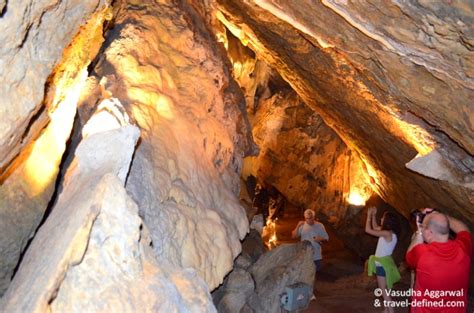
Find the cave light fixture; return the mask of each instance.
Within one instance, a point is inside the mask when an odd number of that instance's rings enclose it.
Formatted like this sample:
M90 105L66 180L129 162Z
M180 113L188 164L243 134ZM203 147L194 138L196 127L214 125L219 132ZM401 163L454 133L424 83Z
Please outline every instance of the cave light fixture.
M269 216L266 221L266 225L263 229L262 234L262 238L268 238L265 242L269 250L277 246L278 240L276 233L276 222Z
M351 190L347 198L347 200L350 205L361 206L365 206L366 200L366 198L357 190Z

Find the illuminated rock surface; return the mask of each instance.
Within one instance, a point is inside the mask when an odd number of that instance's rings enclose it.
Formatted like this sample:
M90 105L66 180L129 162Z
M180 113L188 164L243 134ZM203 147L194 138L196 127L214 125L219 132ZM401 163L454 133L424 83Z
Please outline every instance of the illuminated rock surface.
M249 161L253 173L267 183L271 184L284 194L290 202L305 208L312 208L322 215L334 222L341 220L344 216L347 208L346 200L351 188L357 188L366 201L371 195L369 178L361 167L357 154L351 152L347 147L331 129L325 125L321 118L302 103L300 98L293 93L288 94L280 93L260 102L254 120L253 134L256 142L260 148L260 153L257 158Z
M48 120L47 111L42 105L47 80L54 68L60 61L64 50L81 27L94 12L100 11L105 4L110 3L108 0L78 1L65 0L61 1L47 1L35 2L27 0L19 0L0 3L0 54L0 116L0 175L18 153L22 147L35 137Z
M55 190L56 180L71 131L76 113L77 101L87 76L87 67L98 51L103 41L102 34L102 26L107 16L107 9L103 9L91 18L72 39L71 43L64 52L60 63L55 68L49 79L48 91L41 116L28 127L36 138L19 154L6 172L0 175L0 255L0 295L7 287L22 251L40 223ZM11 119L16 114L3 114L2 109L10 110L12 107L0 105L0 126L9 125L1 119ZM34 81L25 76L21 84L27 85L40 82L40 78L36 77ZM42 118L50 120L47 125L38 135L39 129L33 130L44 125L39 125ZM32 67L27 70L33 72L41 69ZM14 121L18 122L22 119L17 116ZM24 137L23 144L27 143L28 139ZM9 90L13 96L14 87ZM15 105L22 103L13 101ZM22 97L22 102L28 98ZM15 70L21 71L22 67Z
M79 146L71 170L67 173L62 194L47 221L40 229L25 257L19 270L3 299L3 308L9 312L45 312L50 306L51 312L116 310L123 311L146 311L150 310L167 311L192 311L215 312L207 287L192 269L178 270L165 263L158 264L151 251L145 229L141 228L142 221L138 216L138 207L127 194L124 185L139 131L136 127L117 122L118 116L113 116L106 111L99 111L84 128L84 139Z
M234 31L260 57L274 67L308 105L315 110L349 147L360 154L374 183L373 188L382 198L407 216L411 209L423 206L446 207L449 212L472 221L473 190L464 184L473 180L473 100L472 45L472 8L428 1L418 5L390 3L379 10L367 2L300 1L296 7L292 1L260 1L248 2L223 0L218 2L229 27L236 26L242 32ZM428 154L436 145L441 155L454 171L457 182L429 179L412 172L404 166L416 156Z
M361 206L347 206L354 190L361 193L362 201L373 192L407 218L412 208L438 207L470 224L474 221L474 119L473 8L469 1L384 1L383 6L364 1L214 0L113 1L113 9L104 7L109 1L0 1L0 96L0 295L16 275L2 302L12 311L80 310L75 299L87 298L88 309L119 308L126 310L157 308L161 311L214 311L208 292L216 288L231 269L248 228L247 214L238 199L244 156L254 154L245 160L245 169L278 188L293 205L320 209L321 217L336 227L345 244L360 250L369 246L359 236L365 212ZM266 295L249 303L249 275L242 273L231 287L243 291L221 307L244 306L260 311L273 310L273 296L286 276L271 277L268 294L257 282L257 295ZM124 126L130 136L96 140L82 157L90 158L87 168L93 177L78 169L80 157L74 157L82 148L77 146L83 136L91 139L99 127L103 134L117 134L118 130L109 130L129 123L140 128L140 139L132 126ZM94 111L106 120L109 112L124 119L86 123ZM102 289L94 290L89 283L103 281ZM159 288L166 299L152 297ZM31 237L35 236L25 255L21 255ZM249 264L249 258L239 258L236 264ZM121 155L126 161L110 168ZM261 152L257 155L251 132ZM90 250L84 247L90 234ZM102 299L95 292L110 295Z
M148 1L139 8L125 5L116 20L116 31L109 35L112 40L95 72L107 78L106 89L120 100L143 131L135 156L126 188L138 204L140 213L148 227L157 259L169 262L175 266L195 268L211 289L219 285L224 277L232 268L233 260L240 251L240 240L247 233L248 223L245 212L235 195L239 187L239 174L244 150L248 146L245 122L239 110L239 94L233 96L228 90L230 83L216 48L212 42L195 31L198 26L188 23L185 15L174 8L166 7L166 0L158 3Z

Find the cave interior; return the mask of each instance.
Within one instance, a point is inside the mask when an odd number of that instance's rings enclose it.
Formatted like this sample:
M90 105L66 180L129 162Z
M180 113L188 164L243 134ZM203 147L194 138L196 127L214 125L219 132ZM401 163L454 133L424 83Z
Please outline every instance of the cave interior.
M415 227L412 211L431 207L458 219L472 229L474 192L474 4L469 1L446 1L236 0L172 0L0 1L0 95L0 304L5 312L136 311L179 312L276 312L281 309L280 296L287 286L302 282L313 288L316 299L305 312L368 312L373 309L375 278L367 276L366 262L378 241L363 232L368 207L377 206L379 219L386 210L396 215L403 229L393 256L402 274L401 289L409 287L410 273L403 260ZM326 260L322 272L316 274L308 246L291 237L291 231L309 208L330 233L330 241L322 246ZM473 275L470 271L468 304L472 306ZM330 297L331 290L342 290L337 301Z

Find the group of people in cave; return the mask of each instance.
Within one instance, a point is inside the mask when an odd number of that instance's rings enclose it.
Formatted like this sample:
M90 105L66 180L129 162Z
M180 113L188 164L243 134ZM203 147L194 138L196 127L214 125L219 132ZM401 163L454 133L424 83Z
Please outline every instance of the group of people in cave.
M412 270L412 281L410 291L398 293L392 291L393 286L401 277L392 255L400 236L401 227L397 215L388 211L384 212L379 225L377 218L377 207L368 207L365 227L365 232L378 238L375 254L369 257L367 269L369 276L376 275L379 293L384 298L380 306L385 308L383 312L393 313L395 307L401 306L399 302L393 301L392 295L403 294L412 297L408 305L411 312L467 312L467 298L472 250L472 238L468 227L460 220L431 208L418 209L412 213L416 223L416 230L413 234L405 256L405 262ZM303 240L309 240L314 248L314 260L317 272L321 270L321 244L329 239L323 224L315 220L315 212L309 209L304 212L305 221L300 221L292 232L293 238L299 237Z
M379 238L374 254L369 257L367 268L368 276L376 276L377 284L384 301L380 302L386 313L393 313L399 305L393 298L401 294L411 298L408 304L411 312L466 312L472 250L472 240L470 230L463 222L436 209L428 208L413 211L412 216L416 226L405 255L405 262L412 271L412 278L410 290L403 292L395 293L393 287L401 278L398 268L392 256L394 250L400 238L401 228L398 216L393 212L387 211L383 212L379 223L377 217L377 208L372 206L367 209L367 215L365 225L365 233ZM315 212L308 208L304 213L304 221L300 221L292 231L292 237L309 241L312 245L314 252L313 258L317 272L321 270L322 260L321 245L330 238L323 224L317 221ZM285 202L283 195L275 188L258 184L256 180L246 187L250 190L254 190L253 197L253 207L257 208L257 214L263 214L265 219L272 219L282 215Z

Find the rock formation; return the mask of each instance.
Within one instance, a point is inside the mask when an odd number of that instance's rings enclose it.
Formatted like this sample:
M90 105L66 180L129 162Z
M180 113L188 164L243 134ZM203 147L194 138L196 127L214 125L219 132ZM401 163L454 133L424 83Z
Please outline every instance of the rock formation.
M382 8L368 2L323 1L319 2L301 1L296 5L291 1L257 1L247 2L223 0L217 2L220 20L244 43L281 74L308 106L315 110L349 147L360 155L372 179L372 187L382 198L407 216L411 209L426 206L438 206L457 216L472 221L473 187L473 129L472 125L473 107L472 65L470 59L472 52L472 6L433 2L411 3L391 2ZM431 177L431 172L418 168L413 173L405 165L416 157L425 156L435 151L440 155L441 161L437 162L449 175Z
M0 1L0 272L1 304L9 311L57 311L106 309L215 312L208 293L220 285L235 264L246 270L232 273L232 291L242 288L239 296L223 303L264 312L274 310L274 292L287 283L283 269L270 279L267 269L250 269L249 258L237 259L252 213L239 203L240 179L251 173L280 191L295 206L316 208L325 222L346 230L363 218L362 206L349 206L352 191L360 192L364 201L375 194L406 218L413 208L436 207L473 224L474 184L474 64L474 6L468 1L385 1L382 6L370 1L206 0L29 1ZM92 288L94 281L103 283L99 289ZM154 297L158 287L163 297ZM250 289L250 278L257 283ZM356 246L350 239L345 244Z

